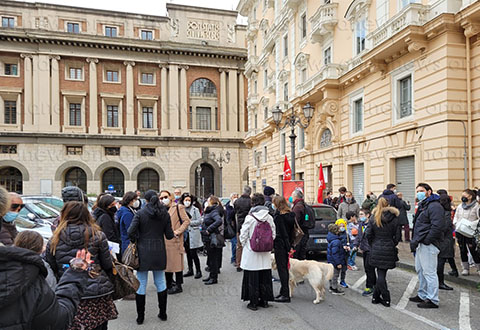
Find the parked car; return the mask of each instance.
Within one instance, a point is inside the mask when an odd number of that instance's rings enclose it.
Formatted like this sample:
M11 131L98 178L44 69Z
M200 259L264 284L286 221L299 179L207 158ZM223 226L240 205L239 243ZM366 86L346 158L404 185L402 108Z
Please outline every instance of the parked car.
M24 202L31 201L39 201L51 205L60 211L63 207L64 203L62 199L58 197L54 196L40 195L23 195L21 197Z
M26 230L32 230L41 234L44 240L48 240L52 235L51 225L61 212L53 206L43 202L26 199L24 201L25 206L19 213L18 217L15 221L16 228L20 232Z
M335 222L337 219L337 212L335 208L331 206L324 204L313 204L312 207L315 213L315 228L309 230L309 239L307 243L307 253L311 255L326 252L327 250L328 243L327 243L328 225Z

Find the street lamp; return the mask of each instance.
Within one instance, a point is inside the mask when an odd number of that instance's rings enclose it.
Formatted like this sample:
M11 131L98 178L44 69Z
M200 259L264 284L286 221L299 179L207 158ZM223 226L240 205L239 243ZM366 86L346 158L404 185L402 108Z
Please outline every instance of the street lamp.
M227 151L224 156L223 151L221 151L217 158L214 152L210 152L210 159L218 163L219 164L220 172L220 196L217 197L222 197L223 193L223 166L224 164L228 164L230 162L231 156L230 152L228 151Z
M306 129L309 125L314 113L314 107L308 102L303 108L303 113L304 117L307 121L307 123L303 122L301 117L296 115L293 106L291 109L291 114L287 114L286 120L284 124L280 129L281 121L282 123L283 114L282 110L277 106L272 112L273 120L275 124L279 130L284 130L288 125L291 129L290 139L291 141L291 162L292 176L292 180L295 180L295 138L296 140L295 127L298 125L304 129Z
M200 197L201 189L201 174L202 168L200 164L199 164L196 169L197 177L197 196Z

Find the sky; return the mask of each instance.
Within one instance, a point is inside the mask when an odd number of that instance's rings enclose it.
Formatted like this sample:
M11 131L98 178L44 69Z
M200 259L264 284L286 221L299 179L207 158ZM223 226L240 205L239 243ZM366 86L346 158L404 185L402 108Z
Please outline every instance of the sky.
M37 1L31 0L29 2L35 2L57 4L82 7L111 10L135 13L165 16L166 12L166 2L171 3L188 5L223 9L232 10L236 10L239 0L138 0L130 1L108 0L41 0ZM24 0L16 0L20 2Z

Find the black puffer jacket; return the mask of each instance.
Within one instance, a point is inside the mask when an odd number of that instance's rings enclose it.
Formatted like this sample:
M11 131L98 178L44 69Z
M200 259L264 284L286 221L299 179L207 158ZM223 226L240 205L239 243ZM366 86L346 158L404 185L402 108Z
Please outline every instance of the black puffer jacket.
M213 233L222 235L223 237L224 231L224 225L223 221L224 211L222 206L218 205L213 205L215 206L210 206L206 208L204 216L204 221L202 227L202 233L206 233L207 230L211 234Z
M277 210L274 215L274 222L275 226L276 234L274 241L274 250L280 249L289 251L292 247L293 241L293 232L295 224L295 212L289 212L284 214L280 214Z
M429 245L432 244L440 249L443 238L443 234L445 215L445 211L440 202L440 195L432 194L431 196L419 203L414 219L413 233L411 243L410 242L411 251L415 251L419 244Z
M84 225L68 225L65 230L61 233L59 242L56 248L55 254L52 253L50 247L51 241L48 242L46 250L46 259L55 274L57 278L61 278L65 271L65 267L69 264L69 261L76 256L77 250L82 249L88 244L88 250L91 254L94 264L102 268L98 277L88 279L87 285L81 299L89 299L104 296L113 292L113 286L107 274L111 272L112 268L112 259L109 250L108 242L103 232L98 232L94 237L90 237L88 243L85 240L85 232L87 227ZM90 232L93 229L89 228Z
M61 279L56 288L55 292L49 287L45 280L47 271L40 256L29 250L16 247L0 247L0 304L0 330L61 330L66 328L75 315L82 291L88 277L86 272L78 272L67 271Z
M246 217L250 211L251 207L251 199L249 195L242 195L235 201L234 206L234 208L236 216L237 223L236 230L237 228L237 233L240 234L241 228L244 222Z
M382 226L380 227L376 224L374 215L372 215L366 230L366 237L370 246L370 264L374 267L382 269L392 269L396 267L396 263L398 260L398 252L396 246L401 238L397 236L398 217L399 213L398 209L391 207L385 207L382 216Z
M97 223L105 234L108 240L112 242L121 243L119 228L118 224L115 223L114 214L100 208L98 208L94 211L97 216L96 221Z
M128 230L128 234L131 241L137 242L137 246L140 266L138 271L159 270L165 270L167 257L164 238L171 240L174 236L171 224L170 216L165 206L161 205L157 202L155 207L152 203L147 203L146 206L136 213Z

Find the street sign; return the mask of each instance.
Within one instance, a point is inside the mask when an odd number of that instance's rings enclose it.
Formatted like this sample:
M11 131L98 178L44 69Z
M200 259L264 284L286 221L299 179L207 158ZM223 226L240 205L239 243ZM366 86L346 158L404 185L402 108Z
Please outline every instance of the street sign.
M113 191L114 189L114 185L108 185L108 187L107 187L109 191Z

